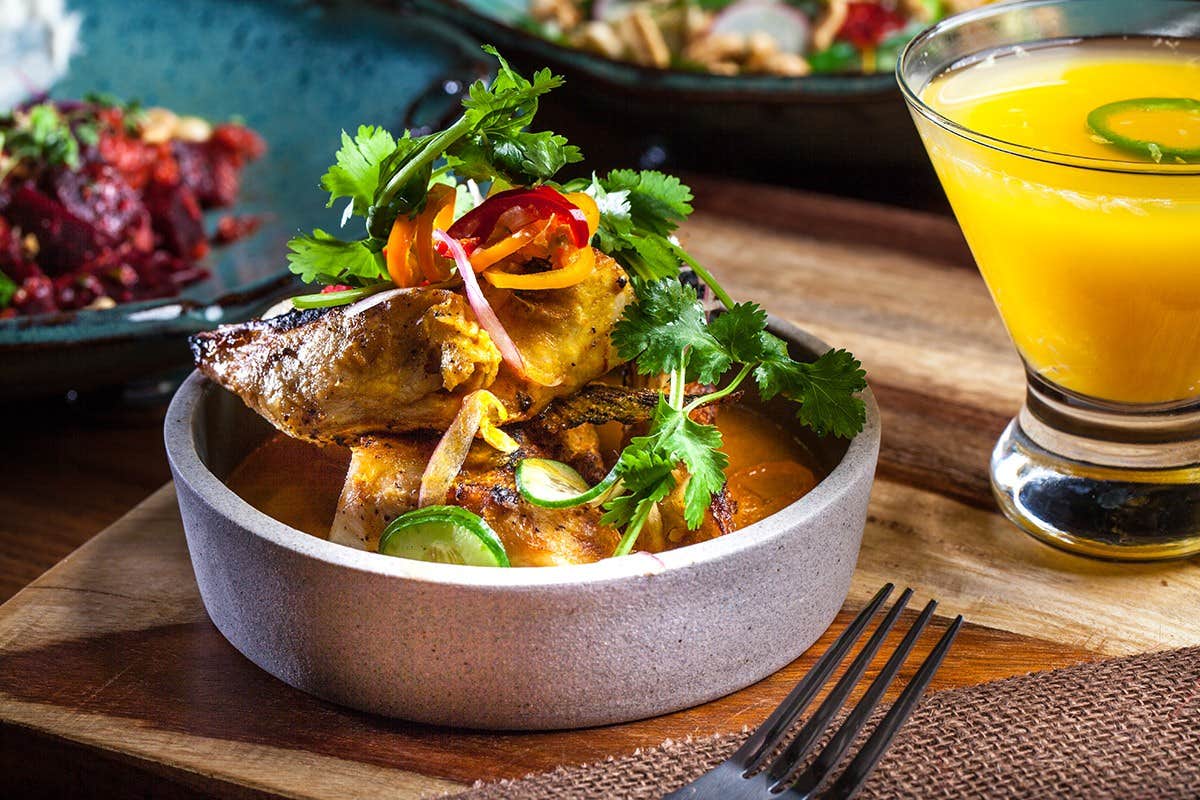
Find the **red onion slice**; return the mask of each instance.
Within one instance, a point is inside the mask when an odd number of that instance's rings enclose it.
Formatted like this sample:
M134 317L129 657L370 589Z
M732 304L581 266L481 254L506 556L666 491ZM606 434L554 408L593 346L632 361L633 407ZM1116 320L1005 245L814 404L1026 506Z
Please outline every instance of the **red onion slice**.
M490 335L500 352L504 361L522 378L526 378L526 368L521 354L483 294L473 268L466 253L460 243L441 229L433 230L433 238L447 249L457 265L459 274L463 282L467 298L480 324Z

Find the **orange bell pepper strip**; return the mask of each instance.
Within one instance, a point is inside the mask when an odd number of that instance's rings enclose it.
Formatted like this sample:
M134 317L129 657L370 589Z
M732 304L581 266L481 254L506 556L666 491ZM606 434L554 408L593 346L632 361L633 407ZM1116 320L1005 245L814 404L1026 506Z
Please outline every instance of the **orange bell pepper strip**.
M410 258L410 253L415 225L413 220L400 214L395 220L384 249L385 261L389 275L396 286L402 288L414 286L416 282Z
M434 184L429 190L426 206L418 218L415 237L415 251L419 268L425 279L434 283L447 279L450 273L448 268L444 269L435 257L434 245L432 235L434 229L445 230L451 225L455 208L456 192L454 188L445 184Z
M546 231L555 222L552 218L543 224L539 221L526 225L500 241L488 247L474 251L469 258L475 272L480 273L502 260L512 255Z
M583 192L576 192L564 194L564 198L582 211L588 223L589 236L594 236L598 228L600 220L600 213L597 205L594 199L589 195Z
M520 290L540 290L565 288L578 284L587 278L595 267L595 252L591 246L574 249L566 258L562 267L542 272L527 274L515 274L492 270L483 273L483 277L493 286L497 288Z

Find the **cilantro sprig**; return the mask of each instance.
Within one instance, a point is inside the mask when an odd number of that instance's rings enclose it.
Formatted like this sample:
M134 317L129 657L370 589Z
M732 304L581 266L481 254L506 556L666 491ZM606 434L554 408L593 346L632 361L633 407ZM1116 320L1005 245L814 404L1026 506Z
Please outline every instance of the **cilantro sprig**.
M727 459L720 449L723 440L717 427L693 421L691 413L738 390L751 375L763 400L780 395L799 404L797 415L801 422L819 433L851 438L865 425L865 404L856 394L867 387L861 364L844 350L830 350L813 362L798 362L789 357L786 342L767 331L767 314L756 303L732 303L709 323L695 290L671 278L643 284L638 290L639 302L626 308L611 337L621 356L635 363L640 374L670 374L670 391L660 402L646 436L633 438L621 455L615 468L623 493L606 501L604 522L626 527L616 555L630 552L651 509L677 487L676 468L682 463L689 473L684 491L684 518L689 528L698 528L715 494L724 488ZM737 373L721 387L685 404L683 388L689 380L713 385L735 368Z
M651 281L677 277L681 260L679 249L672 237L678 227L691 213L693 196L690 188L675 177L653 170L638 171L623 169L587 180L570 181L564 188L570 191L585 191L596 201L600 214L600 223L595 242L596 247L611 256L631 275L644 281Z
M526 131L536 114L540 97L562 84L562 78L543 68L528 80L513 70L492 46L483 49L499 61L497 75L490 85L481 80L472 84L463 103L463 114L445 130L414 138L408 130L398 140L381 128L363 125L353 137L343 132L335 164L322 176L321 185L329 194L329 206L342 199L349 201L342 224L352 217L365 218L365 235L355 240L341 240L321 230L289 241L289 267L306 281L361 286L388 278L382 252L392 226L399 215L414 216L423 209L437 161L464 179L500 180L517 186L550 180L564 165L582 160L581 152L558 134Z

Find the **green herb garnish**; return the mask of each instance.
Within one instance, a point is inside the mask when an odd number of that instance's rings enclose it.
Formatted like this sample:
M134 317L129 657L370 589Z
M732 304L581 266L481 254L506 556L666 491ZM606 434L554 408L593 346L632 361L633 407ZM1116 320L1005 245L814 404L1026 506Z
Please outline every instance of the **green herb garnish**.
M604 502L604 523L625 528L616 554L630 553L652 508L675 490L685 468L684 515L688 527L699 527L716 493L724 488L727 463L718 428L691 419L694 410L738 391L751 378L762 398L784 397L798 404L797 418L816 432L850 438L863 429L866 406L857 394L867 386L861 364L844 350L831 350L813 363L793 361L783 340L766 331L767 315L756 303L739 303L673 238L678 226L692 213L692 190L674 177L656 171L614 170L606 175L568 181L561 189L591 194L601 214L593 245L619 262L631 278L637 300L626 308L611 337L618 352L644 375L669 375L669 389L660 399L646 435L631 439L613 470L621 488ZM561 167L582 159L578 150L556 133L529 131L540 97L563 80L542 69L529 81L517 74L492 47L483 48L499 60L498 76L490 87L479 81L471 87L462 116L446 130L415 138L407 130L398 139L379 127L363 126L352 136L344 132L335 162L320 181L331 204L346 199L344 218L365 218L365 236L346 242L320 230L290 241L290 268L306 281L365 288L302 298L304 307L332 305L388 285L382 250L396 217L422 211L430 184L458 178L522 186L552 181ZM710 288L726 310L710 321L694 289L680 282L680 269L687 266ZM711 393L687 400L684 387L691 381L715 385L732 372L733 377Z
M640 374L670 374L670 391L658 404L648 436L633 439L621 455L616 471L625 493L606 502L606 523L627 526L617 554L630 551L651 507L676 488L675 467L682 461L690 476L684 492L685 520L690 528L698 527L716 492L724 486L727 459L719 450L722 436L715 426L696 423L689 415L699 407L732 394L752 375L763 400L781 395L799 404L797 415L802 423L820 433L849 438L860 432L865 422L865 403L855 395L867 386L861 364L844 350L831 350L812 363L791 360L784 341L766 331L767 314L755 303L733 303L709 323L695 291L671 278L642 285L638 304L628 307L612 335L621 357L634 360ZM713 384L734 368L737 374L720 388L685 404L683 387L689 379Z
M0 120L0 148L14 164L25 161L52 166L64 166L76 170L80 165L80 146L69 120L50 102L35 105L25 110L14 112L6 118ZM94 140L90 134L85 138Z
M8 275L0 271L0 309L8 307L11 303L13 297L19 287Z
M513 186L540 182L553 177L561 167L582 159L579 149L568 144L563 137L547 132L534 133L526 130L537 111L539 97L562 84L562 78L543 68L529 81L515 72L492 46L483 49L500 61L497 76L490 86L481 81L474 82L463 102L464 113L446 130L415 138L407 131L397 141L380 128L363 126L353 138L345 134L334 164L322 179L322 185L330 194L330 204L345 197L351 201L346 215L366 218L366 236L345 242L321 231L291 239L289 259L290 268L305 280L358 285L387 277L381 252L397 215L413 216L423 209L436 162L442 160L462 178L480 181L500 179Z

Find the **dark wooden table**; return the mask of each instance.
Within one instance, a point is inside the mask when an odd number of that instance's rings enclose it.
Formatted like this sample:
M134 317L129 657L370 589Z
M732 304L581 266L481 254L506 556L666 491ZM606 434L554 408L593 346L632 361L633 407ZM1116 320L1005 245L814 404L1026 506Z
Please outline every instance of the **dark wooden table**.
M61 398L0 406L0 413L8 422L0 443L0 602L3 602L131 508L170 478L163 448L161 430L166 402L128 405L118 391L83 397L71 402Z

